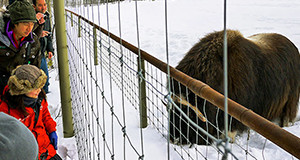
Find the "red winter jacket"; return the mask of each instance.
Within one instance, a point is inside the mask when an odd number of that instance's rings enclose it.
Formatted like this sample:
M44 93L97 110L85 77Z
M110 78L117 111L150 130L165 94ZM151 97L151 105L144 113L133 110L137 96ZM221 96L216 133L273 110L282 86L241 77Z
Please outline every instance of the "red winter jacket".
M41 154L47 152L48 150L48 155L47 160L54 156L56 153L56 151L50 141L48 134L54 131L56 131L56 123L52 118L48 109L48 105L47 101L43 100L41 104L38 120L35 127L34 126L35 113L33 109L34 108L26 107L26 111L28 112L28 116L24 116L19 110L13 108L9 108L7 104L8 103L6 103L0 99L0 112L3 112L8 114L18 119L29 128L35 136L37 140L39 147L39 160Z

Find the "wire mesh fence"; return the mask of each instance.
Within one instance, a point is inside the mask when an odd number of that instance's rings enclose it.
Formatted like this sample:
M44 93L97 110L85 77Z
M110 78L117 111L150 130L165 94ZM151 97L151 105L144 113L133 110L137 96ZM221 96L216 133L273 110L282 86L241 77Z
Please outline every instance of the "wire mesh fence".
M112 157L116 156L114 152L114 144L113 140L115 135L123 135L126 139L124 143L131 142L130 136L126 132L126 121L121 122L126 115L126 109L131 106L139 111L139 91L138 78L144 78L146 82L147 98L147 108L149 124L155 128L167 141L168 139L168 116L169 116L166 97L168 92L166 87L167 81L167 75L149 63L145 65L146 77L139 77L138 65L138 57L129 50L110 40L107 36L97 32L97 37L98 45L97 50L99 65L94 65L93 30L93 26L81 21L81 37L78 37L78 27L79 23L74 18L72 27L68 19L68 47L70 56L70 71L71 77L73 112L74 125L77 140L80 159L92 159L104 157ZM189 141L190 132L196 133L200 133L197 129L190 127L186 129L181 128L182 126L191 126L190 122L183 117L183 113L171 112L170 116L177 116L183 122L170 122L170 126L175 128L170 138L174 144L179 144L183 142L189 146L172 145L174 151L178 153L182 159L198 159L195 157L209 158L209 153L214 152L220 156L217 157L222 158L222 153L217 147L201 146L202 147L194 146ZM124 107L123 113L116 113L114 102L114 96L111 94L116 94L120 99L123 95L124 101L128 101L128 105L122 104L117 108ZM143 153L137 151L138 149L130 145L135 152L137 158L143 158ZM205 144L210 145L211 143L207 136L202 135L198 138L206 141ZM186 115L193 114L194 111L189 108L184 108ZM111 122L105 119L111 114ZM211 121L207 121L203 124L210 125ZM119 129L114 131L115 125L119 126ZM186 93L188 89L183 89L182 94ZM198 125L204 123L199 121ZM69 14L67 18L72 18ZM139 143L142 143L142 138ZM204 150L199 148L205 148Z
M139 78L144 78L146 82L147 104L147 108L149 124L155 128L167 141L168 137L168 113L166 103L167 87L166 89L167 79L167 75L146 61L145 68L146 72L145 77L139 77L138 64L138 56L110 39L105 35L97 31L97 39L98 43L97 52L98 61L99 65L95 65L94 58L95 58L93 44L93 26L81 21L81 34L78 38L78 28L79 22L74 18L72 27L68 19L68 47L70 56L70 68L72 92L72 99L74 119L74 126L77 139L80 158L85 159L93 159L108 155L111 157L115 157L113 142L113 135L123 133L129 143L131 141L127 135L126 130L126 121L122 122L126 112L118 114L115 110L115 102L113 94L117 94L119 99L123 96L124 100L128 101L129 106L124 106L125 109L132 107L139 111ZM190 147L178 146L174 145L174 149L184 159L194 159ZM197 155L208 156L200 152L196 147L193 152ZM115 127L110 125L113 123L119 126L119 130L114 133L112 131ZM107 122L106 118L110 115L112 116L112 122ZM136 152L136 156L141 159L144 154ZM180 134L185 142L186 140L186 135ZM109 134L111 139L106 139ZM133 147L132 150L139 150ZM69 14L68 18L72 18ZM215 152L218 153L218 148Z
M133 157L137 159L145 159L152 156L146 154L143 129L139 128L133 130L129 129L133 114L138 115L136 111L141 111L140 104L141 93L139 89L141 79L146 82L146 92L147 118L149 125L157 130L165 140L167 149L172 148L171 152L175 152L182 159L221 159L226 157L229 159L263 159L264 148L260 157L251 154L256 151L248 150L248 144L241 141L237 140L227 146L223 145L231 138L224 136L223 111L194 94L190 90L175 79L171 78L170 82L170 93L167 85L168 79L168 75L152 64L146 61L145 64L145 69L141 71L139 67L140 59L138 55L122 45L122 41L116 41L111 38L112 34L105 34L90 21L71 12L67 12L67 31L69 56L74 125L80 159L129 159ZM248 130L247 139L251 137L259 138L261 142L266 142L265 138L257 137L253 130ZM229 131L232 123L232 116L229 119ZM167 151L168 156L172 159L172 155ZM140 119L135 124L141 125ZM239 153L239 157L236 157L234 153ZM141 72L146 72L144 76Z

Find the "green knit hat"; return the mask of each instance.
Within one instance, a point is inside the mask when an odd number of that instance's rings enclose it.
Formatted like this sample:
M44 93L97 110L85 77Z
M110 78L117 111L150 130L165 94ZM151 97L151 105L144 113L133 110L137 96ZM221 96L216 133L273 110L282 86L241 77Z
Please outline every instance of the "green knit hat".
M16 1L12 3L12 4L8 6L8 9L10 14L10 18L13 24L16 24L22 22L36 22L36 13L34 8L28 1L24 0L16 0Z
M11 95L18 95L25 94L35 89L41 88L45 85L47 78L43 70L40 69L33 65L26 64L24 65L20 65L16 67L17 68L13 70L10 77L9 78L8 83L9 91Z

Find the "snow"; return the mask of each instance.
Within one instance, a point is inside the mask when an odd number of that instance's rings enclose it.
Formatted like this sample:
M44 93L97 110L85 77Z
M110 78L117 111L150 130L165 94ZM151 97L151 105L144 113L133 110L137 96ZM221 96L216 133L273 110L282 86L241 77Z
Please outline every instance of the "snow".
M218 31L223 29L223 8L224 2L221 0L167 0L168 41L170 64L174 67L181 60L185 53L201 38L205 35L214 31ZM227 2L227 28L239 30L245 37L258 33L266 32L274 32L282 34L289 38L299 49L300 45L300 0L289 0L285 1L279 0L256 0L248 1L232 0ZM152 1L138 1L138 16L140 48L160 59L166 62L166 50L165 14L165 0L160 0ZM58 68L50 70L50 94L48 94L49 108L52 115L56 120L58 124L58 133L59 137L58 148L58 153L65 159L78 160L75 138L63 138L62 127L60 99L58 76ZM274 160L293 159L291 155L256 133L251 131L251 139L247 142L247 134L237 137L237 141L242 145L248 144L249 149L253 155L259 159L270 159ZM121 19L122 33L121 38L137 46L136 16L135 13L135 1L129 1L121 2ZM154 128L150 126L143 130L144 134L145 151L146 159L167 159L166 142ZM101 10L99 12L96 6L91 9L87 17L116 35L119 36L118 3L108 4L109 12L109 28L107 28L106 9L105 5L100 6ZM132 116L128 118L128 132L134 133L139 131L138 124L138 113L133 111L136 116ZM283 128L300 138L300 113L298 112L297 122L292 126ZM217 159L219 155L214 155L213 152L208 151L209 159ZM245 159L245 153L234 152L234 154L241 159ZM181 159L175 152L171 151L171 156L173 160ZM75 8L74 11L83 15L82 9ZM97 20L100 15L100 24ZM96 14L92 17L92 11ZM146 157L151 154L151 158ZM198 149L202 149L200 145ZM264 147L264 152L261 151ZM113 100L118 101L118 99Z

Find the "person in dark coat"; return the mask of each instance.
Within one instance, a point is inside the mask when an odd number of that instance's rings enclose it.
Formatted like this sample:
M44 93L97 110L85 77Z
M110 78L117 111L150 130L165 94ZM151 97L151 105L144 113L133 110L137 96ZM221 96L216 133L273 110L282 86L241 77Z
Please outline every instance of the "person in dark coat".
M47 4L45 0L33 0L33 6L35 9L37 13L42 13L44 16L45 21L43 29L40 40L41 48L41 69L44 71L48 78L47 77L47 81L44 87L43 88L47 94L49 91L49 80L48 67L45 55L45 51L48 56L49 57L47 57L50 61L54 54L54 50L52 40L51 26L50 19L50 15L48 11L47 10Z
M40 67L41 65L41 58L40 49L39 36L33 32L32 32L34 25L37 21L37 16L35 11L33 7L30 3L25 0L16 0L15 2L8 6L8 11L2 10L0 12L0 92L1 94L7 83L8 78L11 72L16 66L24 64L31 64ZM44 22L39 21L39 25ZM36 32L37 34L39 29L37 29Z
M12 75L9 77L8 84L5 88L3 92L2 98L0 100L0 111L8 114L18 119L32 132L36 139L39 147L39 152L38 154L39 160L61 160L60 156L56 153L57 147L57 143L58 137L56 131L56 123L51 116L48 108L48 104L46 100L46 95L42 88L45 83L47 78L44 72L40 69L33 65L25 64L26 65L21 65L12 71Z

